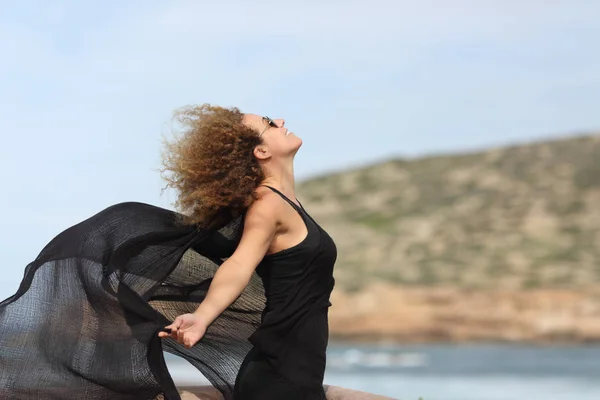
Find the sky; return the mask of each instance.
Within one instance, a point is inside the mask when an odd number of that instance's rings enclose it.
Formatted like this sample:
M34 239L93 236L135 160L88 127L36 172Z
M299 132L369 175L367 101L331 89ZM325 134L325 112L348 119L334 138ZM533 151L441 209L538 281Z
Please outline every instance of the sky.
M25 267L57 233L116 202L140 201L172 209L173 192L161 193L160 163L161 139L172 135L172 112L183 105L207 103L238 107L243 111L282 119L305 142L295 160L296 176L301 179L396 157L416 157L429 154L462 152L600 130L600 54L598 50L600 2L593 0L436 0L251 1L62 1L0 0L0 178L3 184L0 199L0 250L3 255L0 267L0 300L16 292Z

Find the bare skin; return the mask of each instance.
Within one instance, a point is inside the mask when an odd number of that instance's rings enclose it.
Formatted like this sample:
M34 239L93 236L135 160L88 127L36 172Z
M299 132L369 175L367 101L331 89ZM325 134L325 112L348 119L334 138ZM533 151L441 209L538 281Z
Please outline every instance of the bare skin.
M249 282L254 271L265 255L275 253L300 243L308 233L306 225L298 213L281 197L266 187L260 187L256 189L260 197L248 208L245 218L244 228L240 242L234 253L218 269L214 276L206 297L194 313L180 315L165 329L170 329L171 333L159 332L159 338L171 337L188 348L195 345L204 335L208 326L229 306L237 299ZM260 185L268 185L280 191L288 198L296 203L294 170L293 163L295 155L302 144L302 140L286 129L284 119L273 120L275 126L271 126L263 117L253 114L244 114L243 122L261 135L262 143L254 149L254 156L258 159L266 177Z

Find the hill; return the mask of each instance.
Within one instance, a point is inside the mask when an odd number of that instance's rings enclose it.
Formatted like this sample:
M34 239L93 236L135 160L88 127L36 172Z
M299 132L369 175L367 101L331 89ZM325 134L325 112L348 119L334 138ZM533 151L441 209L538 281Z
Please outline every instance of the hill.
M481 153L429 157L413 160L392 160L368 167L320 177L301 183L298 189L309 211L332 235L339 246L338 283L345 288L356 289L372 281L381 280L403 285L448 285L471 288L511 288L578 287L598 284L600 276L600 134L583 137L495 149Z
M408 342L423 341L465 341L600 342L600 152L600 134L499 148L477 153L433 156L410 160L399 159L311 179L298 185L298 193L308 211L334 237L339 251L330 320L331 336L340 339L391 339Z

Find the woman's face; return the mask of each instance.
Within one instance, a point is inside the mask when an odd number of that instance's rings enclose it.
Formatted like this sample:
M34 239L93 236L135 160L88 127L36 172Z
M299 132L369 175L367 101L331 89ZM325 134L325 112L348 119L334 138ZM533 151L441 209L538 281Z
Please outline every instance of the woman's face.
M295 155L302 144L302 140L285 127L285 120L281 119L272 119L254 114L244 114L243 123L252 128L261 138L266 152L272 157L286 157Z

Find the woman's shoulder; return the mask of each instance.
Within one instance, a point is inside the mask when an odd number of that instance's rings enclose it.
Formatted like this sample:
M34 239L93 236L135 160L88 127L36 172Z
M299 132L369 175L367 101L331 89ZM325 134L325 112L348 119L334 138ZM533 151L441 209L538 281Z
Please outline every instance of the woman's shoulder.
M256 195L257 193L258 198L261 198L268 195L275 195L275 192L271 189L266 186L262 185L259 185L255 190Z
M248 208L245 214L246 221L249 219L262 219L264 222L269 224L274 220L278 229L283 225L282 221L285 220L286 212L286 205L277 193L266 187L260 186L255 190L257 197L254 201Z
M272 190L264 186L260 186L255 189L256 198L251 207L255 207L259 208L266 207L270 207L276 210L280 209L281 203L279 195Z
M255 190L256 194L256 198L253 202L248 208L246 213L246 217L258 214L276 216L280 215L282 208L280 202L276 193L267 188L263 187L260 187Z

